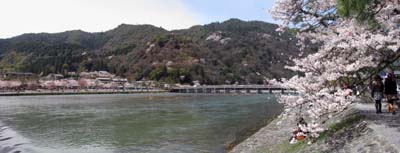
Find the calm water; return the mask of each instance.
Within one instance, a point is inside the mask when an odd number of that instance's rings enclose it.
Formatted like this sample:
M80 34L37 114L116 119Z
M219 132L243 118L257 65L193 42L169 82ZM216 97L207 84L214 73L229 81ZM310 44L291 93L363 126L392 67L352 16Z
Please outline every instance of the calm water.
M169 152L174 153L185 152L224 152L224 144L234 138L235 134L281 112L281 106L275 102L275 97L267 95L188 95L166 94L144 94L142 95L93 95L71 96L43 96L21 97L0 97L0 119L10 130L1 132L5 135L12 133L14 141L23 141L23 145L18 146L23 152L54 153L73 153L82 152L86 153L153 152Z

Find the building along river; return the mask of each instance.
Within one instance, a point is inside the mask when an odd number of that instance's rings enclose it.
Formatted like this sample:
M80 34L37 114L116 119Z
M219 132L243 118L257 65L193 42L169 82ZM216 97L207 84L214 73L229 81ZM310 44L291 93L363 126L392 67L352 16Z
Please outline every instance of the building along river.
M194 152L225 152L224 145L233 139L244 130L251 128L271 117L278 115L282 110L282 106L277 103L275 95L187 95L164 93L166 94L141 94L119 95L72 95L50 96L28 96L0 97L0 120L1 127L0 138L8 137L0 142L0 151L11 150L5 146L14 146L10 149L16 151L38 153L72 153L81 152L90 153L149 152L176 153L183 152L187 153Z

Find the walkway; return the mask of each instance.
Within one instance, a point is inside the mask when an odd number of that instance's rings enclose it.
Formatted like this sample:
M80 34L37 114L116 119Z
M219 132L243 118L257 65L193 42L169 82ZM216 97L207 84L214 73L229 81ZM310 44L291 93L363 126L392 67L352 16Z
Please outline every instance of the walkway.
M381 151L390 152L400 152L400 113L399 109L395 109L398 113L396 115L392 115L392 114L387 112L387 107L385 103L384 103L382 107L383 114L376 114L374 104L357 104L356 107L361 113L363 115L366 117L365 120L368 124L366 125L376 133L377 137L377 139L375 139L375 142L380 144L385 147L380 149L387 149ZM372 145L372 148L374 148L374 145ZM374 149L378 149L380 148L376 148Z

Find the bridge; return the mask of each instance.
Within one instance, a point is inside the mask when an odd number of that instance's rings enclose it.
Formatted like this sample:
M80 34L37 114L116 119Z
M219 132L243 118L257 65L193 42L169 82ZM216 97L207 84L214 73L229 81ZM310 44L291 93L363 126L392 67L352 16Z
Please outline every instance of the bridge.
M285 93L294 93L296 92L292 89L288 89L276 86L266 85L217 85L213 86L209 86L185 87L172 88L169 92L179 93L200 93L221 94L235 94L233 93L240 94L265 94L280 93L284 94Z

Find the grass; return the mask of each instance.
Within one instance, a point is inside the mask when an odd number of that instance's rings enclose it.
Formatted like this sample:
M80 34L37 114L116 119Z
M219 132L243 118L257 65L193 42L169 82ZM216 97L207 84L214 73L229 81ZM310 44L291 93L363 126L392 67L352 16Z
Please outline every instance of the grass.
M288 153L294 153L298 152L298 151L303 149L307 147L308 146L306 142L307 141L300 141L294 144L289 144L288 142L289 146L289 147L286 148L285 152Z
M308 145L307 145L306 141L298 141L298 142L294 144L291 144L290 145L289 140L284 142L279 145L278 146L278 147L280 151L278 152L287 153L296 153L301 150L305 149Z
M349 127L360 121L364 118L364 116L359 114L354 114L349 117L338 123L336 123L330 126L329 129L321 133L320 135L314 143L319 143L323 142L334 135L341 130ZM309 146L307 143L307 141L300 141L295 144L289 144L289 141L288 141L279 145L279 150L281 150L281 152L288 153L295 153L303 150Z
M317 140L318 141L326 140L328 138L332 136L337 132L348 127L349 127L354 124L357 123L365 117L359 114L355 114L338 123L331 125L328 130L325 131L321 133Z

